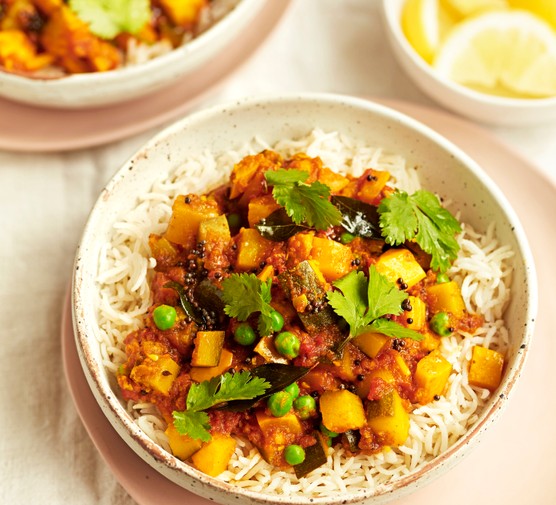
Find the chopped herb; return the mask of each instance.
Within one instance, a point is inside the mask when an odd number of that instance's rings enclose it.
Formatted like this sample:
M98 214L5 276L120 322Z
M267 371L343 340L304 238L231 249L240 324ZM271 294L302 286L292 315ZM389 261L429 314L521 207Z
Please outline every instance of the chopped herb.
M309 176L308 171L280 169L276 171L266 171L265 176L266 180L273 188L273 195L275 200L284 207L287 213L296 224L305 224L320 230L325 230L332 226L341 224L342 216L339 210L329 201L330 193L330 188L319 181L315 181L309 184L305 182Z
M83 21L89 25L89 28L92 33L102 38L111 39L119 34L124 33L136 34L148 23L151 18L151 10L149 0L69 0L69 5L73 12Z
M445 272L450 266L452 261L456 259L459 248L455 235L462 231L459 223L449 211L443 208L435 195L425 190L420 190L410 195L403 191L397 191L381 201L378 208L382 233L387 243L391 245L399 245L407 241L415 240L426 253L431 254L431 268L440 272Z
M178 433L206 442L211 439L209 417L205 410L220 404L235 400L249 400L263 395L271 385L264 378L256 377L246 370L234 374L226 373L199 384L193 383L189 390L186 401L186 410L181 412L173 411L174 425Z
M327 296L330 305L337 314L345 319L350 328L349 336L335 349L339 354L349 341L362 333L371 329L392 337L409 338L420 340L424 337L419 333L402 326L395 322L386 320L382 317L391 314L396 315L402 312L402 303L407 298L407 294L400 290L384 276L379 273L373 265L369 270L369 279L360 271L352 271L347 275L333 283L337 290L328 292Z
M222 282L223 291L222 297L226 304L224 310L228 316L237 318L240 321L245 321L254 313L259 313L258 329L261 336L271 335L272 331L272 313L274 310L270 304L272 279L270 278L266 281L262 281L253 274L241 273L243 274L233 274Z

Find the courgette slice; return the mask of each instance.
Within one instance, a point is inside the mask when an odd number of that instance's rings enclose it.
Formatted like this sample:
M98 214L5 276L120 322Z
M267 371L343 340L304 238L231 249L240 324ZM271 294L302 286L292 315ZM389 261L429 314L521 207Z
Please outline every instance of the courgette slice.
M305 448L305 458L303 462L293 466L297 479L305 476L315 469L323 465L327 462L327 447L323 435L319 432L315 432L314 435L317 440L317 443L311 446Z

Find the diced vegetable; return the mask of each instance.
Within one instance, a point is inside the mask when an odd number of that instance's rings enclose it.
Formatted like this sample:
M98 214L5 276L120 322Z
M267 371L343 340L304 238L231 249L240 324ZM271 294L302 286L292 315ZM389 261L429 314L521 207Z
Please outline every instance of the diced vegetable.
M12 29L0 32L0 63L7 71L34 71L47 66L52 63L53 58L49 55L37 54L36 49L23 31Z
M407 327L417 331L421 330L425 327L426 319L426 312L427 308L425 302L421 298L414 296L408 296L408 303L411 305L412 309L411 311L405 311L404 315L412 321L407 323Z
M340 243L324 238L314 237L311 253L312 259L317 262L320 271L327 281L334 281L348 274L352 267L353 254L349 247Z
M174 361L171 357L166 355L160 356L153 354L149 354L142 363L133 367L130 374L131 379L142 385L145 388L154 390L165 395L167 395L175 379L178 375L180 371L180 365Z
M200 440L191 438L187 436L179 434L173 423L170 423L165 431L173 455L182 460L187 460L196 452L201 448L202 444Z
M414 378L417 386L416 393L416 398L419 403L426 404L432 401L436 395L442 395L446 387L450 375L452 371L452 366L441 354L437 349L420 360L417 365Z
M305 458L303 462L295 465L294 470L297 478L303 477L315 469L323 465L327 462L327 448L326 437L322 434L315 431L314 435L317 440L317 443L305 448Z
M397 392L393 389L384 396L378 400L371 401L368 406L367 411L368 424L383 443L389 445L398 446L403 444L406 440L409 434L409 428L410 424L409 415L404 406L401 398Z
M228 221L225 215L222 215L201 221L199 225L198 236L198 241L204 241L210 246L217 244L226 244L230 241L231 237Z
M327 429L338 433L342 433L348 430L362 428L366 423L365 413L361 399L356 395L346 390L340 390L336 391L325 391L320 398L320 407L322 418L322 422Z
M266 362L271 363L288 364L288 359L281 355L276 349L274 342L274 336L262 336L253 351L258 354L265 359Z
M192 380L198 383L209 380L226 372L231 367L233 360L233 354L228 350L224 348L221 353L219 362L216 366L210 367L191 367L190 376Z
M195 367L213 367L218 365L220 360L221 354L223 348L225 333L224 331L198 331L195 340L195 346L191 360L191 365Z
M212 437L211 441L203 445L200 450L194 453L191 458L193 463L196 468L210 476L215 477L225 471L230 460L234 452L236 445L235 439L231 436L218 433L214 433Z
M363 380L356 383L356 392L359 397L365 399L368 397L370 390L371 385L373 381L379 380L383 381L388 384L395 384L395 379L391 371L387 369L382 368L378 368L373 370L369 373L364 376Z
M160 0L160 5L164 11L172 21L174 23L179 26L187 27L196 23L202 9L208 5L207 0Z
M504 363L504 356L497 351L477 345L473 347L472 358L469 367L468 380L471 385L488 389L492 392L500 385Z
M349 179L342 175L337 173L326 167L321 167L318 171L318 181L328 186L332 194L336 194L343 190L349 183Z
M397 353L395 355L395 360L396 364L402 375L406 377L410 377L411 375L411 371L408 366L401 354Z
M443 282L445 283L435 284L427 287L427 292L429 296L429 309L434 314L440 312L448 312L452 314L457 318L461 318L464 314L465 310L465 304L462 297L459 285L455 281Z
M390 249L385 252L379 257L375 266L378 272L387 277L391 282L396 283L401 279L403 284L410 288L426 277L426 273L415 259L412 253L407 249L402 248L400 249Z
M358 188L357 197L362 200L369 203L373 203L384 188L390 177L389 172L369 169L359 178L360 183Z
M252 270L258 268L260 264L272 250L273 246L272 242L262 237L256 229L248 228L242 228L239 233L236 266L240 270Z
M267 194L253 199L248 203L248 218L249 226L253 227L263 219L269 216L276 210L280 208L280 205L276 202L271 194Z
M374 359L382 349L391 342L391 338L380 333L371 331L360 334L351 341L355 345L368 356Z
M289 239L287 244L288 256L294 263L299 263L310 258L311 252L313 246L314 232L301 232L296 234Z
M192 195L181 195L175 199L172 208L172 215L165 236L170 241L174 243L179 244L187 248L191 248L196 244L200 223L205 220L217 217L220 213L218 205L214 199Z
M257 422L263 434L263 444L259 448L265 460L278 465L281 460L283 451L286 445L291 444L303 430L301 423L297 416L293 413L288 413L280 417L276 417L267 414L262 410L258 410L256 413Z

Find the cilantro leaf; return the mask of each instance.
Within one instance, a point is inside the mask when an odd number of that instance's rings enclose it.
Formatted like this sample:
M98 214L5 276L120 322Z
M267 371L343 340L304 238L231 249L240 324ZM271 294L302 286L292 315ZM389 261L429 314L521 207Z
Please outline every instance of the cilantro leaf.
M393 321L386 320L382 317L389 314L397 315L403 311L401 304L407 298L407 294L399 289L384 276L377 271L375 267L370 266L368 280L362 271L353 271L332 284L338 290L327 292L328 303L338 315L344 318L350 328L349 336L337 347L336 351L340 353L350 340L367 331L372 330L383 333L388 336L421 340L422 336L418 333L408 329Z
M394 321L389 320L385 318L378 318L371 323L371 328L378 333L395 338L409 338L418 341L422 340L425 337L421 333L401 325Z
M407 241L414 240L427 253L431 255L431 267L440 272L444 272L449 268L452 261L456 259L459 248L455 235L461 231L461 225L450 212L442 207L437 197L433 194L424 190L420 190L411 195L403 191L398 191L383 199L378 207L380 218L380 226L386 242L391 245L399 245Z
M69 0L69 5L72 11L83 21L89 25L89 28L92 33L102 38L111 39L121 33L137 34L151 19L150 0Z
M208 442L212 439L209 432L210 426L208 413L203 412L191 412L186 410L181 412L177 411L173 412L174 425L179 434L188 436L194 439L198 439L204 442Z
M273 186L273 196L277 203L283 206L288 214L296 224L305 224L320 230L325 230L332 226L340 224L342 220L341 212L330 202L330 188L319 181L315 181L309 184L305 182L309 175L306 171L281 169L276 171L265 171L265 177L268 183Z
M258 330L261 336L269 335L272 331L272 323L271 314L274 309L270 306L271 296L272 278L264 282L259 279L253 274L241 273L243 274L233 274L222 282L223 291L222 298L226 304L223 311L229 316L237 318L240 321L246 321L251 314L259 312Z
M242 371L234 374L226 373L198 384L194 383L190 386L186 400L186 410L181 412L173 411L174 425L178 433L206 442L210 440L210 424L208 414L203 411L220 404L238 400L249 400L263 395L272 385L263 378L254 376L248 371Z

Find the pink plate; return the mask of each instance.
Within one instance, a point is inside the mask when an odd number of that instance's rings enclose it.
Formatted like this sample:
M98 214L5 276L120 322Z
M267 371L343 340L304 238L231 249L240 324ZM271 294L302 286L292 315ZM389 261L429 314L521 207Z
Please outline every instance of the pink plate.
M556 263L553 258L556 241L554 218L556 214L556 187L533 166L480 127L442 112L403 102L388 101L384 103L421 121L451 140L475 159L499 185L517 212L528 235L539 275L539 311L534 346L531 350L519 385L501 418L485 435L480 445L452 470L424 488L394 503L398 505L429 505L433 503L447 503L451 505L486 504L493 505L556 504L556 487L553 482L555 468L556 440L551 428L556 417L556 403L549 397L556 388L556 375L553 370L556 359L556 344L552 320L553 282L556 278ZM127 446L107 421L89 389L79 362L73 336L71 309L68 297L62 327L62 343L65 373L73 398L85 427L102 456L126 491L141 505L159 504L162 495L166 505L202 505L209 502L179 487L155 471Z
M34 107L0 98L0 149L28 152L32 151L51 152L90 147L125 138L161 124L184 114L220 85L246 62L262 44L277 25L290 4L289 0L269 0L251 23L225 51L213 57L184 82L180 81L148 96L116 105L82 110L69 110Z

